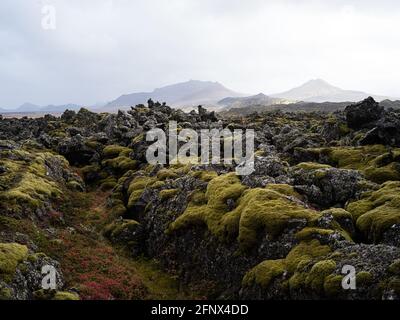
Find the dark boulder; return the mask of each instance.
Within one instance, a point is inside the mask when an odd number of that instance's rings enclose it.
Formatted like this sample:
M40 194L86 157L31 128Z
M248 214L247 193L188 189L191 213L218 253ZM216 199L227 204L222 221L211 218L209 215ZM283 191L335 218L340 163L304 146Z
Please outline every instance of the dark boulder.
M370 97L360 102L346 107L345 112L346 120L349 128L355 129L370 128L374 127L374 123L382 117L384 113L384 107L382 107L371 97Z
M198 113L201 119L201 121L208 121L206 120L214 121L218 121L218 120L214 111L213 112L209 112L204 108L202 106L198 106Z
M363 138L359 142L360 145L381 144L393 146L400 146L400 119L398 115L394 113L389 113L379 120L374 128L367 132Z
M64 141L59 144L58 149L59 154L63 155L69 161L71 165L81 165L90 164L95 158L99 156L96 150L90 147L85 143L85 139L79 134L69 139L65 139Z
M293 167L292 172L296 191L306 196L308 201L323 208L327 208L339 205L342 206L350 199L354 198L361 192L362 186L361 182L362 178L361 174L355 170L349 170L325 167L327 168L312 169L299 167Z

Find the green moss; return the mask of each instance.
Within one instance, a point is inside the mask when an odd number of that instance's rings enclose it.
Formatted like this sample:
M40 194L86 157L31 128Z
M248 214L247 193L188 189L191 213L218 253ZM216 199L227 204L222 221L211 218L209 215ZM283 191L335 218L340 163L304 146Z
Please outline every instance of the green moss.
M65 130L54 130L50 131L49 135L52 137L63 138L65 138L67 135Z
M190 163L182 163L172 164L170 165L170 169L172 169L176 174L180 175L184 175L189 174L192 169L193 165L193 164L189 162Z
M199 205L195 202L190 202L184 214L171 224L169 230L172 231L189 225L206 224L213 233L218 234L219 222L223 215L228 212L227 200L230 199L237 200L246 188L245 186L241 185L240 181L234 173L223 175L215 178L208 184L205 196L207 200L207 204Z
M283 230L291 219L302 219L311 220L318 217L318 213L299 205L297 201L293 201L293 197L299 196L290 185L268 185L265 189L259 188L246 190L236 175L232 173L213 178L208 185L206 193L196 192L196 195L200 200L190 202L185 212L170 225L166 232L170 232L193 225L206 225L211 232L222 240L237 237L242 249L247 249L253 246L257 241L257 236L259 232L264 230L273 237L278 236ZM227 203L228 198L236 202L236 207L230 212Z
M291 290L307 290L315 294L322 296L324 292L329 296L334 294L339 291L341 285L337 283L338 278L333 274L336 268L336 262L333 260L322 260L317 262L313 264L306 260L304 260L297 265L296 272L290 277L289 281L289 285ZM341 276L340 279L341 282Z
M310 261L318 257L327 255L331 251L328 245L321 245L319 241L314 239L309 241L303 241L292 249L286 258L287 265L290 272L294 272L300 262Z
M157 178L160 180L174 179L178 178L178 174L173 170L171 169L161 169L157 174Z
M14 274L19 263L26 259L28 256L28 247L15 243L0 243L0 278L6 281L10 281Z
M132 151L132 149L125 147L117 145L108 145L110 146L106 146L103 150L103 154L104 158L106 158L110 159L115 158L121 155L125 156L129 156L129 152L130 154Z
M340 123L339 126L339 132L341 136L344 136L350 133L351 131L351 129L347 126L348 125L344 123Z
M300 240L300 241L304 240L308 240L313 239L317 236L320 235L329 235L335 232L334 230L328 229L324 229L311 227L307 227L296 233L296 239Z
M389 290L393 290L396 294L400 294L400 278L396 277L391 279L387 287Z
M324 151L328 153L331 160L339 166L337 167L348 169L356 169L360 170L365 168L372 161L377 157L387 152L387 148L382 145L373 145L369 146L366 146L354 148L350 147L339 147L331 148Z
M52 300L66 300L75 301L80 300L79 296L75 293L69 292L64 292L58 291L54 296Z
M85 142L85 145L90 148L93 149L100 149L103 145L97 141L93 140L89 140Z
M373 275L369 272L365 271L361 271L356 274L356 284L359 286L366 286L370 285L373 281Z
M132 139L132 144L135 144L141 142L145 140L145 135L143 134L141 134Z
M242 185L239 179L235 173L230 173L228 174L219 176L210 181L207 187L206 195L208 200L208 204L217 211L227 212L227 199L237 200L242 194L246 187Z
M84 180L90 182L98 177L100 172L101 172L101 167L98 165L89 165L80 169L81 173L83 176Z
M326 169L331 168L331 166L324 164L317 163L311 162L304 162L296 165L295 168L297 168L307 170L311 170Z
M391 273L395 275L400 275L400 259L395 260L391 265L390 265L388 269L390 273Z
M254 154L254 156L262 157L265 156L265 151L263 150L257 150Z
M156 165L148 164L143 168L142 172L143 171L145 174L149 175L155 170L157 166Z
M354 221L358 221L356 220L363 214L373 209L374 208L372 202L366 199L364 199L354 202L351 203L347 205L347 211L351 213L352 216Z
M311 269L306 278L305 284L307 288L311 290L316 293L321 293L324 288L324 283L326 278L335 271L336 267L336 262L332 260L323 260L316 263Z
M288 282L289 288L291 291L300 289L301 288L305 286L306 279L307 277L307 273L302 271L304 268L308 266L311 262L309 260L305 260L302 262L298 264L297 271L289 278Z
M254 283L259 285L263 288L267 288L271 283L274 279L284 274L285 270L285 259L279 260L268 260L261 263L255 267L244 276L242 284L244 287L249 286Z
M391 149L390 152L388 152L376 158L375 159L372 164L376 167L381 168L379 167L384 167L390 164L394 164L393 163L398 165L400 161L400 149L398 148L396 149ZM397 169L398 171L398 166Z
M137 202L138 201L145 190L147 188L151 187L157 180L157 178L155 177L141 176L137 176L130 184L128 190L128 194L129 198L127 207L132 208Z
M19 230L20 230L22 224L23 224L21 220L1 215L0 216L0 230L9 230L15 232L16 232Z
M8 288L0 288L0 300L11 300L12 298L12 290Z
M34 263L36 262L40 259L48 257L43 253L34 253L36 254L32 254L27 257L27 261Z
M267 288L274 279L286 273L293 275L299 266L304 266L312 260L319 257L327 255L330 251L330 247L321 245L318 240L313 240L309 241L303 241L291 250L285 259L275 260L268 260L261 263L246 273L241 284L245 287L255 284L261 285L263 288ZM298 275L294 278L289 280L289 286L292 287L298 286L299 277ZM331 267L332 263L330 261L329 266ZM332 270L327 267L326 269Z
M152 188L159 189L157 188L161 188L165 186L165 182L163 181L157 181L152 184Z
M75 301L76 300L80 300L78 294L72 292L60 291L52 290L48 290L40 289L42 290L38 290L33 293L35 299L38 300L71 300Z
M349 222L351 222L353 218L352 214L346 210L345 210L341 208L331 208L320 212L322 213L320 214L324 216L329 215L333 216L334 220L331 224L331 228L341 233L348 241L352 241L351 237L351 233L355 232L354 231L351 223L349 226Z
M112 208L111 214L111 218L116 218L121 217L125 215L127 211L127 209L124 205L122 201L121 202L115 203L114 204Z
M292 192L285 194L273 190L274 186L270 185L264 189L252 189L245 192L239 202L237 209L233 212L226 215L222 220L226 230L231 232L232 228L238 225L239 229L238 239L241 247L245 249L252 247L257 241L259 231L265 230L270 236L275 237L279 236L288 224L290 220L297 219L303 219L310 221L318 216L317 212L303 207L290 199Z
M191 225L206 224L210 231L219 236L221 229L221 225L220 221L224 214L229 211L227 203L228 198L236 201L241 195L246 188L246 187L241 184L239 179L234 172L229 174L222 175L215 178L209 182L207 189L204 195L207 203L204 204L204 198L200 201L194 201L190 202L184 214L171 224L168 231L172 232L178 229ZM196 194L198 197L199 193Z
M179 189L165 189L161 191L159 195L162 201L164 201L170 199L174 197L179 193Z
M214 171L194 171L189 173L196 178L197 178L205 182L208 182L217 177L219 175Z
M297 198L298 199L302 199L302 196L297 192L295 190L292 186L285 184L270 184L265 188L268 190L276 191L284 196Z
M112 189L116 186L117 182L116 178L114 177L109 177L106 179L104 179L100 181L100 189L104 191Z
M398 163L399 159L394 156L395 152L389 154L386 147L382 145L370 145L372 146L354 147L336 147L324 148L300 149L300 151L312 155L317 160L327 161L331 164L340 168L360 170L365 175L367 179L377 183L382 183L388 181L396 181L400 180L400 164ZM299 164L298 166L306 169L313 164Z
M400 223L400 182L387 182L382 185L380 189L369 194L368 197L348 205L347 210L352 213L353 217L356 219L356 227L360 230L370 239L377 241L379 240L383 232L393 225Z
M382 233L393 225L400 223L400 211L398 207L394 207L389 203L378 207L366 213L358 218L357 223L357 227L365 234L375 241L378 241L380 238Z
M352 214L346 210L345 210L341 208L331 208L321 212L322 215L327 215L325 214L331 215L333 216L335 220L346 219L350 219L352 218Z
M134 170L137 166L137 162L125 156L118 156L118 157L111 159L103 160L102 162L102 166L110 168L118 173L123 173L130 170Z
M82 191L83 188L82 187L81 183L80 183L77 181L69 181L67 184L67 188L73 191Z
M113 223L106 226L104 230L104 235L112 239L116 239L124 232L129 231L127 232L132 232L136 231L139 224L137 221L133 220L125 220L119 221L121 220L118 221Z
M370 180L377 183L382 183L388 181L396 181L400 180L400 164L396 162L394 162L390 164L385 166L376 168L377 167L369 167L364 170L365 177Z
M34 155L29 154L30 158L26 160L28 163L13 161L8 162L8 166L12 166L15 171L8 173L0 178L0 186L4 185L4 191L0 193L0 204L6 211L19 212L25 209L33 211L43 206L43 202L47 201L52 198L57 198L62 194L61 190L55 181L50 180L48 176L46 161L57 161L62 167L68 165L65 159L60 156L55 156L49 153L39 153Z
M343 291L342 283L343 277L344 276L331 274L325 278L324 285L323 284L325 294L329 297L334 297L338 295Z
M205 191L200 190L196 190L190 194L189 199L192 204L199 206L207 204L207 197L205 193Z

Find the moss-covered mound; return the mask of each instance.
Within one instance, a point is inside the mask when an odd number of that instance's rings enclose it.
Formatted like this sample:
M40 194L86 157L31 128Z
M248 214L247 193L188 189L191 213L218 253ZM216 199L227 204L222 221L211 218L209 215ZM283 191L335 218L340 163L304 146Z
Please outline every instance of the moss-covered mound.
M361 200L351 203L347 206L347 210L352 214L353 218L356 222L357 228L362 231L367 238L374 241L379 241L383 233L394 224L400 224L400 182L385 182L379 190L373 192L365 193Z
M225 240L237 238L242 248L246 249L250 248L257 242L257 238L260 231L265 231L272 237L278 237L292 219L303 219L308 222L320 216L317 212L306 208L301 204L300 197L291 186L274 184L269 185L265 188L247 189L233 172L213 179L209 183L205 192L200 190L193 193L192 199L184 213L169 226L168 233L193 225L206 225L209 230L220 239Z
M64 189L68 188L72 190L82 190L83 188L79 177L70 172L68 163L64 157L55 155L48 152L29 152L22 149L18 149L1 153L0 165L5 168L5 172L0 175L0 209L7 214L12 215L20 216L35 212L44 207L49 206L50 202L58 198L62 195Z
M103 232L105 236L113 242L119 242L125 245L135 246L136 235L140 229L140 225L137 221L133 220L118 220L106 226Z
M136 161L129 158L129 155L132 151L132 149L125 147L117 145L108 145L103 150L103 155L104 159L101 163L104 169L109 170L118 175L126 172L126 171L135 169L137 165Z
M299 275L295 273L297 269L309 263L316 258L325 256L332 251L329 246L323 245L322 246L318 240L311 240L302 242L291 250L285 259L275 260L268 260L261 263L252 269L244 276L242 284L243 287L249 287L255 285L259 285L265 289L271 284L273 280L284 275L286 279L290 278L289 283L292 286L298 286L300 281L306 281L311 285L315 286L323 284L324 277L334 270L335 266L331 261L317 265L316 269L308 275L310 279L299 279Z
M10 281L14 274L19 263L20 263L28 257L28 248L22 245L14 243L0 243L0 280L6 281Z
M348 146L338 147L310 148L309 149L297 148L296 150L298 157L312 160L317 162L329 164L344 169L351 169L358 170L364 174L367 179L377 183L382 183L388 181L395 181L400 180L400 149L391 150L382 145L370 145L372 146L352 147ZM309 167L310 165L304 164L300 164L299 167Z
M166 180L174 180L183 175L189 173L191 169L191 165L176 165L156 171L158 172L153 175L148 174L153 169L153 166L148 166L145 170L136 172L134 177L129 184L127 192L128 201L127 206L128 209L132 208L135 206L145 190L149 188L160 188L164 186ZM160 194L161 199L165 200L177 194L178 190L172 191L163 190ZM129 171L126 176L130 175ZM122 180L118 183L121 184L123 180Z

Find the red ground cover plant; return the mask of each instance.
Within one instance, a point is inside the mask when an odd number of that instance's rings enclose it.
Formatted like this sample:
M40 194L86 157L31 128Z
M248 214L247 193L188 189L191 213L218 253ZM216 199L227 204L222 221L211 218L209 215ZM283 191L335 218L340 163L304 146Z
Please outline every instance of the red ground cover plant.
M86 237L77 234L71 235L73 239L64 238L65 254L62 262L64 275L69 285L75 286L78 290L82 299L95 300L128 299L143 299L146 294L146 290L135 269L116 254L113 248L105 244L93 241L89 241Z

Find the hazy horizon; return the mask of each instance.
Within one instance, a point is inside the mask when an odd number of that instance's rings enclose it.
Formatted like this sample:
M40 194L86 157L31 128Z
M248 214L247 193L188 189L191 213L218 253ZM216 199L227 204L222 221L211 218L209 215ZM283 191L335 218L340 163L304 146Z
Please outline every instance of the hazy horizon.
M397 40L400 27L400 4L396 1L328 1L265 1L257 0L245 2L237 0L204 1L184 0L161 1L89 0L84 2L75 0L52 0L27 2L22 0L5 0L0 3L0 108L15 108L26 102L41 105L73 103L87 105L109 101L123 94L144 91L192 79L218 82L235 91L251 94L263 93L272 94L288 90L312 79L320 78L340 88L399 98L400 45ZM55 7L56 27L53 31L42 28L43 6Z

